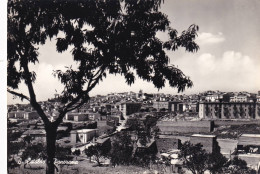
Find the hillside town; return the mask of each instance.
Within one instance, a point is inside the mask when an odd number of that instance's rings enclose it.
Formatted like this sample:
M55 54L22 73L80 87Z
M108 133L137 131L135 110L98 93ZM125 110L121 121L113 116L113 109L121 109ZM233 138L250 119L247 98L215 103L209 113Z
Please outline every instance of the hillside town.
M91 97L89 101L80 107L67 113L64 118L62 124L58 127L56 144L60 147L71 150L71 155L83 161L89 157L95 156L94 163L100 164L115 165L110 158L100 158L96 155L89 155L85 152L93 146L110 147L122 135L129 137L133 144L132 155L145 154L153 153L159 159L168 159L169 163L165 169L170 173L179 173L186 170L180 157L180 151L182 144L187 141L194 145L200 143L203 149L208 153L213 153L220 148L220 153L230 160L236 157L246 161L247 167L255 171L259 171L260 151L260 90L257 94L246 92L233 92L207 91L202 93L190 95L175 95L159 93L154 94L150 93L146 93L141 90L137 92L111 93L107 95L98 95ZM14 105L8 105L8 143L13 144L26 141L25 147L20 147L19 151L11 155L10 160L23 162L22 160L25 153L25 149L28 144L46 144L46 134L43 123L38 114L30 104L16 104ZM61 101L58 94L55 94L54 98L39 102L43 110L51 121L55 121L59 114L59 109L64 105Z

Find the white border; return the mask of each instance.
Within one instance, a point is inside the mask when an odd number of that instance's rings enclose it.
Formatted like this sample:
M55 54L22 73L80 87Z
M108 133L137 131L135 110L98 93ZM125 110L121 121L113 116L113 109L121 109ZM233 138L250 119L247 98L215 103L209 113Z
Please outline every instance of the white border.
M0 3L0 25L1 23L0 32L0 83L0 135L1 139L0 144L0 173L7 173L7 92L6 88L7 84L7 68L6 70L7 64L7 13L7 0L1 0Z

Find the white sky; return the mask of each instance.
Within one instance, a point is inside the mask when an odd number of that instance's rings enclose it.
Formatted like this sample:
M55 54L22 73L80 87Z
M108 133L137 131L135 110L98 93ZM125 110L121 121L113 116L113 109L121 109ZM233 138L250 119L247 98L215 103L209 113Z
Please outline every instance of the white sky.
M168 15L172 27L177 29L180 33L192 24L198 24L200 29L197 41L201 49L196 53L189 53L181 49L175 52L167 52L171 60L171 64L177 65L186 75L190 77L194 84L192 88L185 91L186 94L196 93L208 90L235 91L240 91L257 92L260 88L260 58L260 0L252 0L248 1L244 0L185 0L165 0L161 10ZM35 86L36 96L39 101L53 97L56 88L60 93L62 89L57 79L52 76L52 70L61 68L67 65L73 64L70 52L70 50L62 54L57 53L54 42L49 41L44 46L40 46L39 50L40 54L39 58L40 64L33 67L37 74L37 79ZM123 77L119 76L110 75L93 90L90 95L102 94L106 94L111 92L138 91L142 88L144 92L151 93L155 93L159 91L151 83L144 82L137 78L133 86L127 86ZM177 94L177 90L167 86L158 92L165 92L163 93ZM18 99L12 100L12 95L8 95L8 104L17 103L21 101ZM20 84L20 92L28 94L26 87ZM163 39L163 35L158 36Z

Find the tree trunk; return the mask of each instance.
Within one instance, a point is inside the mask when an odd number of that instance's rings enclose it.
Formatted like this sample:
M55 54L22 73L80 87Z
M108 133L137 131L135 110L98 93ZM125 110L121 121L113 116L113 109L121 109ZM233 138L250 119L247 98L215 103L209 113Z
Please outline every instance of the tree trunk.
M53 170L55 169L54 162L55 154L56 150L55 141L56 143L57 128L56 128L51 124L48 126L46 126L46 133L47 149L47 157L46 170L46 174L54 174L55 171Z

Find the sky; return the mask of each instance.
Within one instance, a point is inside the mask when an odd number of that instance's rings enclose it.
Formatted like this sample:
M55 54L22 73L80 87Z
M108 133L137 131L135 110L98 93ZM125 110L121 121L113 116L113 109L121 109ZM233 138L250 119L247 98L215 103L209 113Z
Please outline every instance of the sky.
M192 94L210 90L218 90L228 92L246 91L256 93L260 88L260 16L260 0L209 0L165 0L161 7L161 11L168 15L172 27L178 30L179 33L188 28L191 24L195 24L199 26L198 36L196 41L200 47L199 51L195 53L188 53L183 49L173 52L166 51L170 59L170 64L174 64L183 71L185 75L189 76L193 82L194 86L184 91L185 94ZM55 90L61 93L62 87L58 81L53 77L52 71L56 69L62 69L66 66L73 64L70 52L70 50L62 54L56 52L55 44L54 40L50 41L48 40L44 46L39 46L39 64L29 67L37 73L37 79L34 86L38 102L54 97ZM121 76L107 75L109 76L96 86L90 93L91 96L99 94L104 95L113 92L123 92L132 91L137 92L141 89L147 93L157 93L178 94L176 89L172 88L167 84L163 89L159 90L154 87L152 83L145 82L137 78L134 85L129 86L125 83L125 79ZM20 103L19 99L13 99L12 95L8 94L8 104ZM28 95L27 89L25 85L20 85L18 91ZM165 35L159 33L158 37L164 41Z

